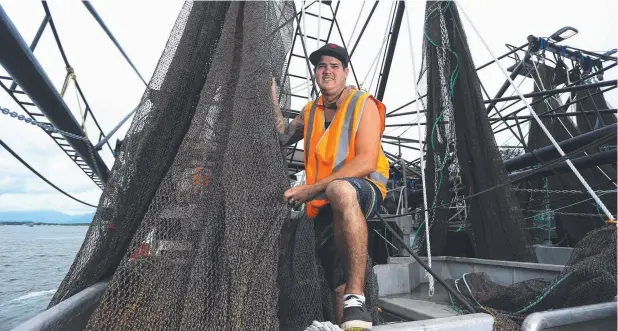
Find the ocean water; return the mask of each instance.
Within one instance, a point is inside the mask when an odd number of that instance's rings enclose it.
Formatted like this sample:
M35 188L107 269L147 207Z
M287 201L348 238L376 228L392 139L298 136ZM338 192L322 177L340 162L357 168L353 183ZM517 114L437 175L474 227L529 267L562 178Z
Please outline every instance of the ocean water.
M85 237L88 226L0 226L0 331L10 330L34 316L45 309L62 280L68 271Z

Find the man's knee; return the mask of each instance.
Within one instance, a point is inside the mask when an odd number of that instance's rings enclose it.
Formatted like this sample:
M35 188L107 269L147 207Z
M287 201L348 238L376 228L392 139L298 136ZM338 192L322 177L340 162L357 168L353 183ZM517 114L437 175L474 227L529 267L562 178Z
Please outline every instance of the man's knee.
M357 201L357 193L352 184L347 181L343 180L335 180L330 183L327 187L325 192L334 209L338 209L346 207L352 207L355 201Z

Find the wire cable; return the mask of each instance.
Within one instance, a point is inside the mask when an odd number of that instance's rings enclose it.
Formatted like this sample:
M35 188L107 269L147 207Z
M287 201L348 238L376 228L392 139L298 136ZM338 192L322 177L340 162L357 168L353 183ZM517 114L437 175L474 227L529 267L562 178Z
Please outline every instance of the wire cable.
M87 203L78 199L67 193L52 183L33 168L24 160L18 155L0 139L0 145L4 148L19 161L31 171L40 178L58 191L68 197L78 202L91 207L97 208L97 206Z
M385 226L391 233L393 237L397 240L416 261L430 274L442 285L445 290L451 294L467 309L472 313L476 313L476 311L468 301L458 293L428 266L425 262L421 260L403 240L385 219L378 213L376 215Z
M417 125L417 132L419 145L420 163L422 182L423 203L424 209L426 245L428 262L428 266L432 267L431 254L431 249L429 227L429 214L427 210L428 205L427 200L426 182L424 164L422 136L421 129L421 125ZM408 40L409 42L410 55L412 64L412 76L415 77L416 73L416 67L414 57L412 38L411 23L408 11L409 8L408 1L406 0L405 13L409 36ZM416 110L417 119L420 114L420 105L418 101L419 94L418 91L418 81L414 78L414 87ZM429 297L432 297L434 293L434 280L431 274L427 273L429 285ZM407 192L407 183L404 183L404 187Z

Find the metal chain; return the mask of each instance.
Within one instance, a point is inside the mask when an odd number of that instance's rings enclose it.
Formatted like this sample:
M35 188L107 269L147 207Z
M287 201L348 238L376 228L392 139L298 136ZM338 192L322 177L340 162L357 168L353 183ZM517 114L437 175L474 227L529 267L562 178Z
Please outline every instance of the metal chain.
M513 188L514 191L526 192L537 193L547 193L568 194L588 194L588 192L587 191L577 190L553 190L535 189L531 189ZM608 194L615 193L618 191L616 190L595 190L594 192L598 194Z
M450 50L450 42L444 12L446 9L440 8L439 15L442 45L439 49L438 54L440 79L441 83L441 94L443 106L443 116L442 120L446 122L444 125L445 129L445 164L448 157L451 161L448 170L450 177L458 178L460 169L457 154L457 147L456 132L454 114L454 107L452 102L451 87L452 72L449 76L449 80L447 83L447 71L451 71L449 56Z
M601 217L605 216L604 214L600 214L580 213L562 212L556 211L551 211L552 214L570 216L594 217ZM542 214L548 212L545 210L531 210L523 209L526 211L533 213L538 213Z
M61 134L62 136L67 137L86 142L86 145L93 162L97 177L100 172L94 154L93 147L88 138L78 135L56 128L52 125L47 123L42 123L35 120L31 118L28 118L16 112L0 106L0 111L1 113L10 117L38 127L48 132Z

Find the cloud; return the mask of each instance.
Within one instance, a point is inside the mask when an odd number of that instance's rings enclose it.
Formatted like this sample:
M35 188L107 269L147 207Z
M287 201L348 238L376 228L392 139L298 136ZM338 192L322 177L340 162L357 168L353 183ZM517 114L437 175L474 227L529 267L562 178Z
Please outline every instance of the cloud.
M69 62L74 69L81 88L103 131L107 133L129 112L137 105L145 89L143 84L129 66L120 53L80 2L61 4L48 3ZM158 61L181 6L182 2L161 2L154 6L151 2L111 3L96 1L92 3L147 81ZM92 204L97 205L101 191L75 163L40 129L0 115L0 137L9 147L46 178L70 194ZM58 192L32 173L5 150L0 147L0 211L55 209L64 212L92 212L93 208L80 204ZM66 76L66 69L49 26L43 34L35 51L37 59L56 88L59 92ZM41 4L37 2L7 2L2 6L27 43L33 38L44 15ZM78 104L75 89L71 84L63 97L76 119L80 118L80 106L85 109L84 103ZM23 111L6 93L0 92L0 105L23 115ZM97 128L92 120L88 120L86 128L90 138L95 144L98 140ZM100 153L110 169L114 161L110 151L106 148ZM129 120L110 141L113 148L116 138L122 138L130 124ZM6 75L4 69L0 67L0 75Z

